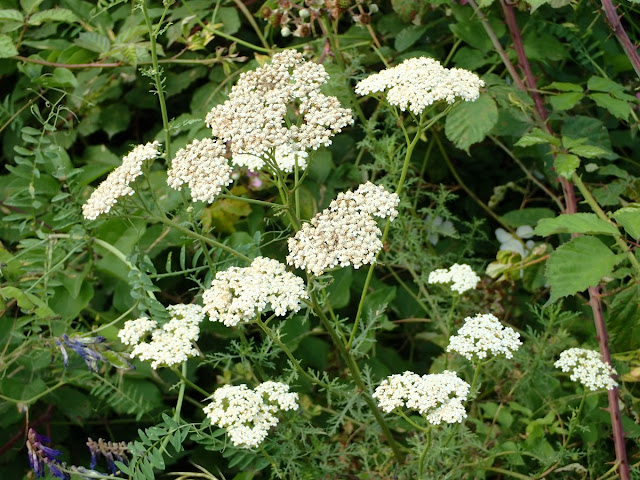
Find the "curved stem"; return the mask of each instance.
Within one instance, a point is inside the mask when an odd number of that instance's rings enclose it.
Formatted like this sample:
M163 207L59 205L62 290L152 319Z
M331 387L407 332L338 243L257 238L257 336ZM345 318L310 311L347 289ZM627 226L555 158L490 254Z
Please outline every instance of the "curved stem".
M180 379L184 384L188 385L195 390L196 390L207 398L211 396L211 394L194 383L189 380L186 376L185 368L183 363L183 372L179 371L176 367L172 367L171 369Z
M140 2L149 34L151 45L151 53L153 69L153 76L160 106L163 126L165 133L165 152L167 165L169 165L171 158L171 147L170 130L166 105L163 88L163 84L161 76L161 72L158 61L156 39L159 30L160 24L157 29L153 29L146 5L146 0ZM165 14L167 8L165 6Z
M271 49L262 32L258 26L253 16L249 11L244 3L240 0L234 0L234 2L238 8L243 14L254 30L260 41L264 47L264 49L258 48L260 47L251 46L253 49L266 50L267 54L271 52Z
M418 424L409 418L401 409L396 409L396 413L401 416L404 420L415 428L421 431L425 432L429 432L429 428L428 427L424 427Z
M173 419L177 422L180 420L181 410L183 402L186 384L186 382L182 378L186 379L187 375L187 361L183 361L181 369L181 382L179 389L177 402Z
M431 440L431 433L430 428L427 432L427 436L426 440L425 445L419 459L418 472L418 478L421 479L423 478L423 468L424 460L426 456L426 454L430 446Z
M311 301L313 309L318 316L325 329L330 336L334 344L338 349L350 372L353 379L383 432L392 451L397 461L402 463L403 459L402 453L382 415L378 406L370 394L363 380L359 369L356 362L351 356L338 336L332 326L330 321L324 313L318 302L315 292L311 292Z
M569 443L571 437L582 412L585 402L587 395L587 390L585 389L582 396L575 418L570 425L569 431L565 440L563 443L563 447L566 447Z

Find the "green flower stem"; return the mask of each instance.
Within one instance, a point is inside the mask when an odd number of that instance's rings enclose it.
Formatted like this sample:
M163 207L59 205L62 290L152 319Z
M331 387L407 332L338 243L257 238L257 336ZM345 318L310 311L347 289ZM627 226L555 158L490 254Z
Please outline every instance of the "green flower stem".
M387 268L388 270L394 278L401 286L414 300L426 313L429 313L430 311L426 304L422 301L416 293L412 291L409 287L401 278L395 271L393 267L388 265Z
M609 223L618 228L616 224L612 222L605 212L601 208L589 190L584 184L579 176L575 173L573 173L572 178L573 183L577 186L580 192L594 213L601 219ZM632 265L636 273L636 277L640 276L640 263L625 241L619 236L614 236L616 243L625 254Z
M425 445L419 459L418 472L418 478L421 479L423 478L423 468L424 460L426 456L426 454L430 446L431 440L431 432L430 428L427 432L426 438Z
M281 205L276 203L265 201L250 198L246 197L237 196L230 193L228 194L218 194L218 198L230 199L263 206L271 208L276 207L281 207Z
M575 425L576 425L582 413L585 402L587 395L587 390L585 389L582 396L581 401L578 408L575 419L570 425L569 431L565 440L563 443L563 447L567 446L575 429Z
M137 307L134 305L121 315L114 320L106 324L102 325L98 328L79 335L81 337L88 337L93 336L97 333L110 327L114 325L124 318L125 318Z
M189 386L200 393L207 398L211 396L211 394L194 383L189 380L186 376L186 371L185 362L182 367L182 372L175 367L172 367L171 370L179 377L183 384Z
M184 398L185 388L187 383L182 379L187 377L187 360L182 363L180 379L181 377L181 383L179 388L178 397L175 410L173 419L177 422L180 420L181 410Z
M259 50L265 51L266 49L266 53L270 53L271 51L270 47L263 34L263 33L258 26L253 16L246 6L243 1L239 0L233 0L237 7L244 15L247 20L253 28L260 41L265 48ZM252 48L257 49L253 45Z
M446 325L446 337L448 341L451 336L451 331L453 316L460 296L457 292L453 292L453 300L449 311L447 316ZM445 351L445 371L449 366L449 353Z
M296 359L288 348L273 332L258 316L255 321L262 330L287 356L297 371L305 378L312 383L326 389L331 388L327 384L316 378L308 374Z
M153 216L148 219L149 220L160 222L172 227L189 237L202 241L209 245L216 247L236 257L249 263L253 260L232 248L213 239L199 234L190 230L189 229L166 217Z
M423 432L429 432L430 429L428 427L424 427L418 424L409 418L400 408L396 409L396 413L400 416L408 423L418 430L419 430Z
M265 374L259 362L256 362L256 369L261 378L257 379L253 371L252 366L250 362L246 362L248 367L251 374L259 384L267 378L268 378ZM242 327L237 329L242 344L247 351L251 351L251 349L248 340Z
M156 39L162 22L159 22L158 26L154 31L147 9L145 0L141 0L142 10L150 37L152 62L154 79L162 116L163 128L165 132L165 148L166 162L168 165L171 159L170 138L170 130L166 104L164 96L162 80L158 60ZM163 15L163 20L167 10L165 6L165 11Z
M479 373L482 366L488 363L489 363L490 360L484 363L479 361L475 368L474 375L471 384L469 392L472 394L475 387L478 379L479 377Z
M262 445L257 446L263 455L269 462L272 466L274 470L274 471L279 478L284 478L283 474L282 473L273 459L267 452Z
M332 341L339 351L351 373L353 379L383 432L391 449L396 459L399 463L403 463L403 455L380 411L378 406L370 394L363 380L357 364L346 348L344 344L340 339L318 302L315 292L311 292L311 300L313 309L318 316L325 329L330 336Z

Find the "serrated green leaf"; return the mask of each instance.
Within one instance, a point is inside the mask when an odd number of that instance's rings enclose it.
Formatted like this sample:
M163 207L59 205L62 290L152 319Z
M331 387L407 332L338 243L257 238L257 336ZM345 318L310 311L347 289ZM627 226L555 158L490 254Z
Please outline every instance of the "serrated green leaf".
M588 158L602 158L608 153L603 149L597 146L589 145L580 145L569 148L570 152L581 157Z
M567 110L573 108L584 96L583 92L568 92L549 97L549 101L551 104L554 110L558 111Z
M570 178L575 171L580 165L580 159L577 155L561 153L557 154L554 163L554 167L557 174L562 176L566 178Z
M609 79L602 77L597 76L593 76L588 79L587 88L590 90L602 92L609 92L621 90L622 92L625 87Z
M522 136L515 144L515 146L522 147L527 147L538 144L543 144L558 145L559 141L554 137L548 133L544 132L537 127L530 132Z
M616 221L621 224L627 233L632 237L637 240L640 238L640 204L634 204L620 209L613 213L613 216Z
M623 259L623 255L616 255L601 241L597 238L592 236L579 236L562 245L550 255L546 268L546 278L551 287L551 295L547 305L552 303L559 299L585 290L589 287L597 285L603 277L610 274L617 263Z
M108 51L111 47L111 43L109 39L106 35L101 34L97 32L83 32L79 34L78 38L74 40L75 44L90 51L98 53L104 53Z
M12 9L0 9L0 22L4 23L5 22L13 22L24 23L24 16L18 10Z
M553 89L565 92L582 92L583 90L581 86L577 84L565 82L553 82L543 89L548 90Z
M594 213L577 213L575 214L562 214L555 218L546 218L540 220L534 230L535 234L541 236L548 236L553 234L564 233L601 234L619 236L620 232L615 226L599 218Z
M57 8L40 11L33 14L28 20L28 25L38 26L45 22L60 22L71 23L75 22L79 19L71 10L63 8Z
M588 95L598 106L607 110L615 117L627 121L631 111L630 105L625 101L614 98L610 95L605 93L594 93Z
M9 36L4 34L0 34L0 58L9 58L19 54L13 42Z
M482 93L476 102L463 102L459 104L447 115L445 127L445 133L448 139L452 141L457 147L469 153L469 147L473 144L482 141L498 121L498 111L496 103L490 95Z

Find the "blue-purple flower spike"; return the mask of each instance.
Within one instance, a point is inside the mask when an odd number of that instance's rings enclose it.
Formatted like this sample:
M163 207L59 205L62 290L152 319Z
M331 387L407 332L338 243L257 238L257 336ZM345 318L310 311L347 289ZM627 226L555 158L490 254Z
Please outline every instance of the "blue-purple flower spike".
M94 442L90 437L86 443L89 448L91 453L91 469L94 469L97 463L98 458L102 456L106 459L108 468L113 475L117 474L118 469L114 461L119 461L126 465L128 464L128 459L127 455L129 452L127 444L124 442L117 443L109 441L105 441L101 438Z
M44 443L51 443L48 438L39 434L31 428L29 430L26 444L28 452L28 458L30 466L33 470L37 478L44 477L45 473L44 466L47 465L51 474L62 480L67 480L71 477L62 470L58 457L61 456L61 452L44 445Z
M98 351L98 345L103 343L107 340L102 336L90 337L77 337L70 338L67 334L63 334L56 342L62 352L65 368L68 364L68 355L65 347L72 349L75 352L82 357L91 372L98 372L98 361L106 361L106 357Z

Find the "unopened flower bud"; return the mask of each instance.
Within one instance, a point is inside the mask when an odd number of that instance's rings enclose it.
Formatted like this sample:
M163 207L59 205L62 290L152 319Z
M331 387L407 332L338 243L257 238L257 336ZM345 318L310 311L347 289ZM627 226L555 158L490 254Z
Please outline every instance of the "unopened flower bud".
M287 37L291 35L292 32L291 32L290 28L285 26L281 30L281 34L283 37Z
M299 16L304 19L308 18L310 16L310 12L308 9L304 8L299 11Z
M370 14L374 14L378 12L379 10L379 8L377 4L372 3L372 4L369 5L369 12Z

